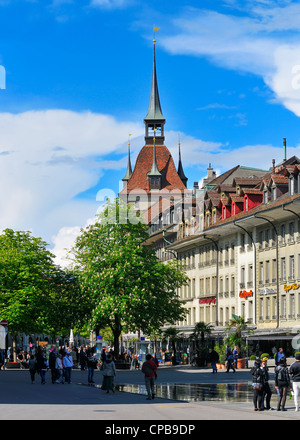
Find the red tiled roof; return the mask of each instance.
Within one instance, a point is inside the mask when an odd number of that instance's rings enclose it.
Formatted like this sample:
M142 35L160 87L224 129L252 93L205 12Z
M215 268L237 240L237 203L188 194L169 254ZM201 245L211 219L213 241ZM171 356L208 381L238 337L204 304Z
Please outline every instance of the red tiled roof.
M236 194L230 194L230 198L236 203L240 203L244 202L244 197L241 196Z
M153 159L153 146L149 146L147 145L142 148L137 158L133 172L127 184L127 189L125 188L120 192L123 193L135 190L140 190L149 192L149 182L147 174L151 170ZM177 190L180 192L186 190L186 189L178 174L171 154L166 146L156 146L156 158L158 170L162 173L162 189L169 191Z
M244 194L256 194L261 195L264 193L260 190L255 188L242 188L241 193Z
M288 184L288 180L289 180L287 176L281 175L272 175L272 178L271 176L272 181L276 184Z

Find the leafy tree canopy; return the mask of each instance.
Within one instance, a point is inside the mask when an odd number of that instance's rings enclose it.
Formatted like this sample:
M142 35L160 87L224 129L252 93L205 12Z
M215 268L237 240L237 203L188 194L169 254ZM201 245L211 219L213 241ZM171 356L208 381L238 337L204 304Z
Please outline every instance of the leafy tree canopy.
M148 227L136 219L128 206L117 200L113 202L107 201L103 213L98 216L95 223L82 230L72 251L76 270L79 278L83 294L90 300L91 308L90 324L94 327L99 325L103 327L108 326L113 330L116 352L118 347L118 339L122 331L124 332L140 330L147 333L157 330L167 322L174 323L178 320L183 318L185 312L175 290L186 283L186 276L179 266L175 263L164 264L158 260L152 247L144 244L149 237L147 231Z
M65 331L69 331L73 322L77 322L79 318L79 312L82 312L82 304L80 300L79 287L76 277L71 273L66 272L55 265L52 254L47 248L47 244L41 238L33 237L29 231L15 231L6 228L0 236L0 319L7 319L9 332L15 337L20 332L29 333L40 333L59 334Z

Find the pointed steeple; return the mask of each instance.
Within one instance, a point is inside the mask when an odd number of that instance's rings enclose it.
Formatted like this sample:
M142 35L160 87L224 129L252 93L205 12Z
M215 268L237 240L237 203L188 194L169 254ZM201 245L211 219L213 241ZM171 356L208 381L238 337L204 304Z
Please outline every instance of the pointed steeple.
M124 178L122 180L124 183L124 185L126 181L127 183L132 174L132 170L130 154L130 140L128 143L128 161L126 174ZM130 134L129 136L131 136Z
M179 159L177 172L181 180L186 187L187 185L187 181L188 179L185 175L183 169L181 155L181 150L180 137L178 142L179 154Z
M146 145L151 145L152 141L154 128L155 128L160 132L156 134L156 139L157 145L163 145L164 141L164 129L165 119L162 113L160 101L159 96L157 79L156 68L155 47L156 41L154 38L153 43L153 62L152 81L150 99L149 103L148 112L144 120L145 126L145 137Z

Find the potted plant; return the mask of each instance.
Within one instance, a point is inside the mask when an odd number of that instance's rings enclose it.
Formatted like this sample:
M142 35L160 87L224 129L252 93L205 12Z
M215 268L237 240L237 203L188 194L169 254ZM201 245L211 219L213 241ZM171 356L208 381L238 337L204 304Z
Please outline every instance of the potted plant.
M242 336L242 332L248 330L246 331L251 331L248 327L249 322L245 321L244 317L239 316L235 315L232 315L232 319L230 320L229 325L227 331L235 330L234 333L229 334L225 342L232 347L233 346L237 346L239 349L239 356L237 360L237 368L245 368L246 364L246 359L244 355L246 351L246 346L244 343L244 339Z
M255 359L256 361L256 357L255 355L251 355L249 358L248 363L248 368L252 368L254 365Z

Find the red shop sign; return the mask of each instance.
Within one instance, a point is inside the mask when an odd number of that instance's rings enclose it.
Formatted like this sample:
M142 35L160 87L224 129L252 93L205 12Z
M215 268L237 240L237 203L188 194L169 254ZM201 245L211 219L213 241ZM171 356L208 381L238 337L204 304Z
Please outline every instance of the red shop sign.
M199 300L199 304L215 304L216 302L216 298L214 297L209 297L211 298L207 298L201 299Z
M239 297L242 298L247 299L248 297L252 297L253 295L253 291L251 290L248 292L244 290L245 291L240 291L239 293Z

